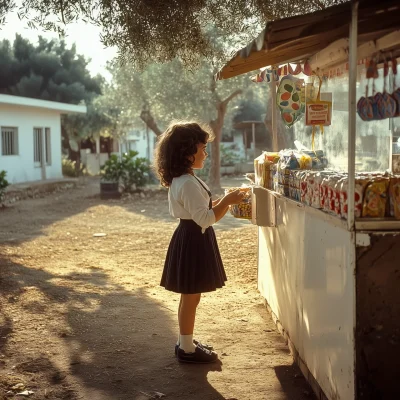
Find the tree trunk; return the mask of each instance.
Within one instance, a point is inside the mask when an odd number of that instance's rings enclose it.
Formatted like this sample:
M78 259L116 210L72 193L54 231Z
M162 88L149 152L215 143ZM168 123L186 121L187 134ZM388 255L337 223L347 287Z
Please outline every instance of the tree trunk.
M71 148L69 141L69 137L67 132L63 125L61 123L62 146L62 147L68 151L68 158L71 160L73 150Z
M163 132L159 129L157 124L155 120L150 111L142 110L140 116L140 117L147 127L153 131L156 135L156 136L160 136L162 133Z
M81 140L79 139L77 140L78 148L78 152L76 152L76 156L75 171L77 177L81 176L80 175L81 155Z
M209 174L209 179L208 183L212 191L213 190L221 190L220 177L220 144L222 133L223 120L226 112L222 115L218 107L218 115L216 120L210 121L210 127L211 127L215 137L211 144L211 162ZM220 120L222 117L222 125Z
M242 90L237 90L229 96L223 101L218 100L216 105L217 113L217 118L209 122L210 126L215 136L214 140L211 145L211 164L208 183L211 190L217 191L221 191L220 176L220 145L222 134L222 130L227 109L228 103L235 97L242 93Z

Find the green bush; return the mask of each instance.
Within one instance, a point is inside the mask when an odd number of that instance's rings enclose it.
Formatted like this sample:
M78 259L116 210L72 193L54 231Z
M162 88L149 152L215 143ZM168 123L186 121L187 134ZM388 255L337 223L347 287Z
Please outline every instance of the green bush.
M228 147L229 146L221 145L220 148L220 152L221 166L233 166L241 161L239 156L238 155L233 149Z
M121 168L119 159L117 155L114 154L110 156L110 157L101 168L101 180L107 182L119 182L121 178Z
M124 153L120 160L117 155L112 155L105 163L101 170L101 180L109 182L119 182L123 191L128 192L142 188L150 181L150 166L148 160L145 158L141 158L137 157L138 153L139 152L131 151L128 153Z
M6 179L6 176L7 172L3 170L4 171L0 171L0 203L1 205L4 200L5 194L5 191L9 183Z
M72 161L66 158L62 158L62 172L63 176L70 177L78 177L76 169L76 161ZM82 163L81 162L80 166L79 173L80 176L88 174Z

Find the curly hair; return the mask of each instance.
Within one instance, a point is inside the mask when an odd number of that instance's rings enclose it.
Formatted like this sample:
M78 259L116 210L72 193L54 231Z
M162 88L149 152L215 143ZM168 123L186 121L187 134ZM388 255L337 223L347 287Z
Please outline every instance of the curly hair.
M214 138L211 130L208 126L195 122L183 122L172 122L166 130L158 139L154 155L153 169L160 180L161 185L166 187L170 186L174 177L178 177L182 175L190 172L194 161L194 156L197 151L197 145L201 143L206 144Z

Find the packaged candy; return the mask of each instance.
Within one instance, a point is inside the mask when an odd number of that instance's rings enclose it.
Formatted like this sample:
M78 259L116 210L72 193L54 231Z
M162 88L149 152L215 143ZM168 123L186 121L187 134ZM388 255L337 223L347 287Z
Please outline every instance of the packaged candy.
M288 185L284 185L278 184L276 191L278 193L284 196L289 197L290 197L290 190Z
M298 170L291 170L289 180L289 195L293 200L300 201L300 175L302 171Z
M300 175L300 201L305 204L307 204L307 192L308 188L307 179L307 172L302 172Z
M336 194L335 187L340 178L338 175L333 175L328 178L327 187L327 194L328 200L326 204L325 202L325 210L329 213L335 215L335 206Z
M245 192L245 195L241 203L229 206L230 211L232 215L236 218L247 219L251 219L252 217L252 211L251 192L251 188L249 187L239 187L241 188L231 187L233 188L226 189L224 193L228 193L234 191L238 189Z
M273 153L263 152L260 156L254 159L255 183L255 184L265 188L270 188L271 178L271 166L279 160L277 153Z
M360 218L362 215L364 196L365 189L369 182L369 179L365 176L360 176L355 179L355 218ZM348 213L348 194L347 196L348 188L348 178L343 178L340 193L340 206L341 214L342 218L347 219Z
M299 167L304 170L312 169L312 159L308 154L302 153L298 159Z
M334 212L336 216L341 217L341 194L342 190L343 182L345 178L340 176L337 182L334 187Z
M270 167L270 177L269 186L268 188L272 190L275 190L275 180L277 184L277 170L278 164L272 164Z
M326 211L329 209L324 207L328 207L328 188L327 183L328 185L329 174L325 174L322 178L322 180L320 186L320 208Z
M307 204L315 208L319 208L320 202L319 196L320 196L319 190L319 186L317 178L317 173L313 171L312 171L308 173L307 188Z
M321 191L320 189L323 178L323 174L319 172L314 175L314 184L312 188L312 199L311 203L312 207L317 208L317 209L321 208L321 200L320 195L321 197Z
M378 218L382 218L385 216L385 212L387 199L387 192L389 184L389 178L377 178L377 179L369 183L366 188L365 193L362 210L362 217Z
M340 191L340 214L342 218L347 219L348 209L347 191L348 185L348 178L346 177L341 180Z
M390 210L390 215L396 219L400 219L400 177L398 176L396 177L392 177L390 180L389 188Z

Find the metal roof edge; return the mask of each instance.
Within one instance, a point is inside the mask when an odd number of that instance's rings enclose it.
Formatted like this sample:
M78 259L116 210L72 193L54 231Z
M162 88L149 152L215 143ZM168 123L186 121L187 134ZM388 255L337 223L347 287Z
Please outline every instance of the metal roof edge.
M86 105L77 105L45 100L4 94L0 94L0 104L9 105L13 105L17 106L38 108L50 110L68 114L71 113L85 114L87 111Z

